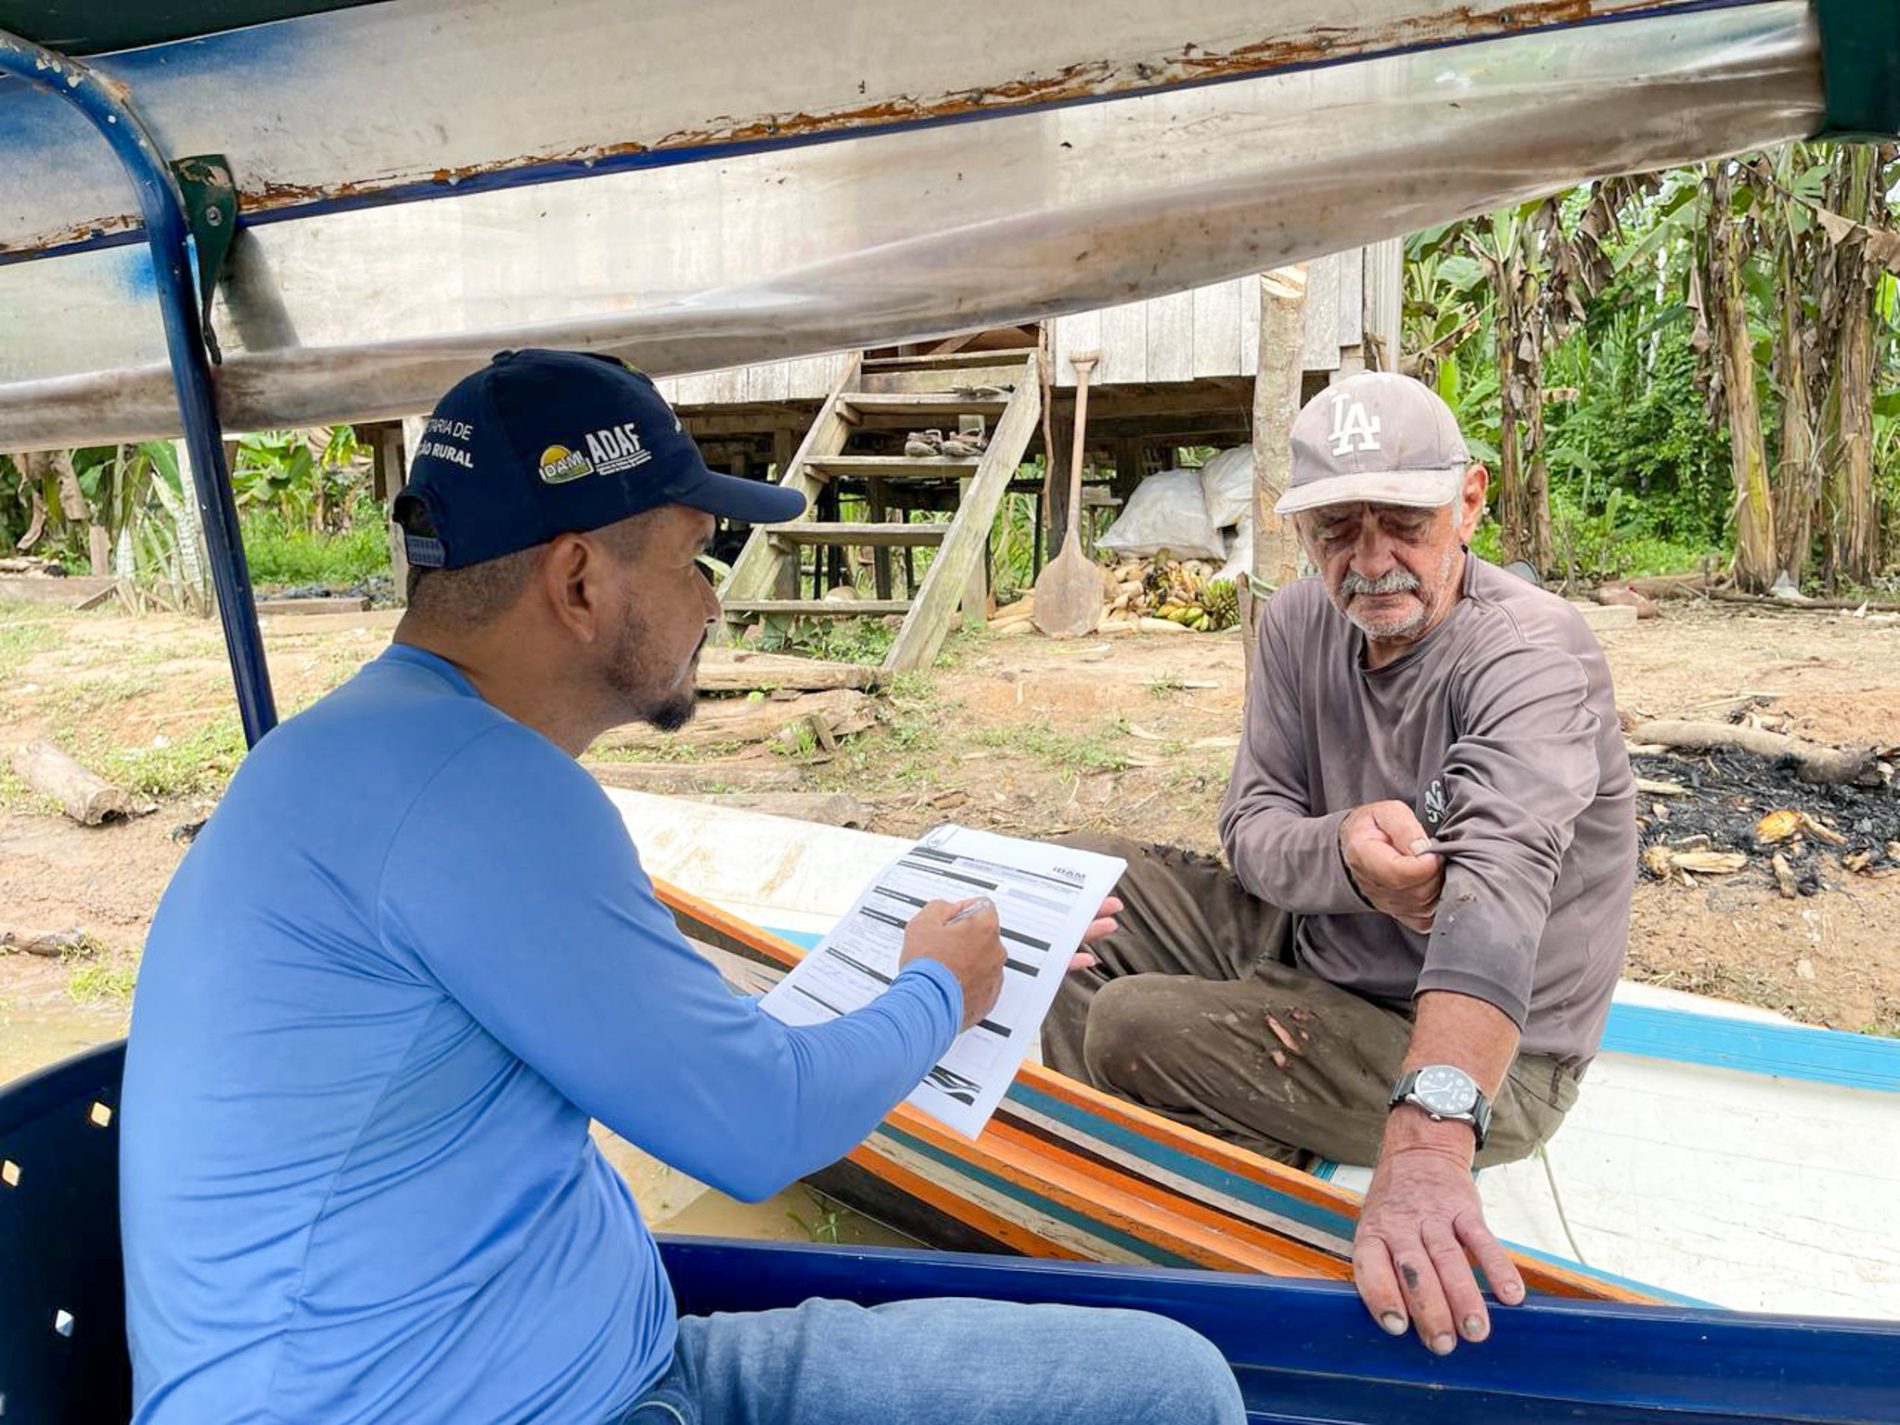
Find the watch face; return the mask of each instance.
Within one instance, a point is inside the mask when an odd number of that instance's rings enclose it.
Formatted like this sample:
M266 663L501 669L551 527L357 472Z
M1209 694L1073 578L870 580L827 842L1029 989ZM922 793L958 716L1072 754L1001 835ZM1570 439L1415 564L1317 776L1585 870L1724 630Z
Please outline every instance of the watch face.
M1477 1102L1477 1087L1470 1077L1455 1067L1436 1065L1423 1068L1420 1072L1414 1088L1414 1094L1418 1101L1432 1113L1450 1116L1469 1113Z

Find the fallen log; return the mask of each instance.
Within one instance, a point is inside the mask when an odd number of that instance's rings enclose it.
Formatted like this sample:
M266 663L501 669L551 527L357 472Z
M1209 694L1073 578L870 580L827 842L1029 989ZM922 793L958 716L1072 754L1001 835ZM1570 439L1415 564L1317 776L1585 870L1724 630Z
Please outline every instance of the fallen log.
M69 603L100 592L116 588L117 580L104 576L80 576L50 577L43 575L0 576L0 600Z
M30 931L0 930L0 952L20 952L32 955L51 958L87 953L92 947L84 931L76 929L68 931Z
M843 688L864 691L874 690L886 679L885 671L878 666L836 662L742 649L708 648L702 653L696 682L700 692L743 692L782 689L821 691Z
M1630 742L1687 751L1704 751L1715 748L1733 748L1791 767L1802 780L1828 785L1868 782L1877 778L1875 753L1872 747L1842 750L1760 729L1721 723L1659 720L1641 723L1627 734Z
M1735 590L1722 589L1709 591L1708 597L1717 601L1753 606L1764 609L1827 612L1900 612L1900 602L1823 598L1786 599L1748 594Z
M848 689L834 689L785 700L701 700L696 717L679 731L667 735L641 723L608 730L597 740L594 747L613 749L658 749L769 741L807 725L820 745L831 747L836 738L865 730L875 720L875 700L861 692Z
M89 771L49 741L36 741L20 747L12 757L13 771L31 787L58 800L65 814L84 825L97 826L109 818L129 818L133 809L129 794Z
M296 597L262 598L255 601L255 608L259 616L272 615L321 615L367 611L371 605L370 598L359 596L306 596Z
M1708 575L1699 571L1672 575L1634 577L1620 582L1621 586L1629 588L1651 599L1688 598L1703 596L1709 592L1711 581Z
M1654 599L1636 590L1621 586L1605 585L1598 588L1593 595L1596 604L1604 606L1625 606L1635 608L1638 619L1652 619L1660 616L1660 611Z

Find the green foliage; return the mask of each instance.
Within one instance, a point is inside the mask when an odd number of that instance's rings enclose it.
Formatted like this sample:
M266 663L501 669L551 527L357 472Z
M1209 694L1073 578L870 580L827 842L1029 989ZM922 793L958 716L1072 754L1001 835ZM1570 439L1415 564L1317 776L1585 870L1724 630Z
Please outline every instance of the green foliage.
M880 618L827 618L801 622L792 632L788 641L790 651L806 656L841 662L869 664L881 664L898 633Z
M977 730L973 739L981 744L1028 753L1057 768L1079 772L1126 770L1130 763L1126 747L1126 723L1119 719L1110 719L1105 726L1095 731L1080 733L1060 730L1042 721Z
M110 968L103 965L87 963L77 965L69 971L67 987L69 997L77 1003L126 1002L132 997L136 980L136 970Z
M1552 403L1546 410L1547 455L1553 491L1553 519L1561 494L1585 517L1603 516L1619 495L1625 503L1617 527L1631 536L1648 535L1701 551L1719 548L1725 536L1728 509L1733 497L1726 441L1709 419L1696 376L1687 323L1679 309L1645 332L1628 311L1617 312L1573 335L1546 363L1551 386L1576 388L1576 400Z
M1543 350L1545 459L1556 560L1573 580L1586 580L1691 568L1708 555L1726 559L1733 492L1726 436L1709 411L1689 294L1690 245L1706 216L1700 169L1668 173L1622 207L1609 244L1612 280L1584 302L1581 317ZM1406 244L1404 330L1406 356L1454 409L1474 458L1497 468L1501 408L1495 351L1497 298L1473 254L1498 251L1524 210L1509 211L1412 235ZM1760 379L1768 383L1768 349L1775 327L1774 285L1767 264L1756 263L1748 276L1751 323L1762 345ZM1578 189L1559 204L1566 222L1576 222L1588 204L1589 189ZM1486 524L1473 541L1479 554L1500 559L1497 526ZM1900 467L1900 435L1896 434L1893 463Z
M55 645L58 639L55 629L48 620L23 620L0 622L0 677L8 676L35 653Z
M140 797L161 798L220 792L235 771L245 752L241 729L234 713L219 714L189 733L145 747L108 747L97 758L99 774Z
M795 1210L787 1208L786 1217L806 1233L813 1243L838 1244L841 1221L840 1209L814 1190L808 1187L804 1190L811 1203L813 1216L808 1219Z
M355 585L374 575L387 575L391 567L387 537L380 513L373 501L366 498L357 501L341 532L318 531L296 523L279 510L263 509L242 518L241 529L252 581L258 585L287 584Z
M363 486L369 451L356 440L353 427L341 425L307 430L280 430L247 435L241 439L232 478L234 496L241 516L266 510L278 516L287 527L337 532L351 525L354 502Z

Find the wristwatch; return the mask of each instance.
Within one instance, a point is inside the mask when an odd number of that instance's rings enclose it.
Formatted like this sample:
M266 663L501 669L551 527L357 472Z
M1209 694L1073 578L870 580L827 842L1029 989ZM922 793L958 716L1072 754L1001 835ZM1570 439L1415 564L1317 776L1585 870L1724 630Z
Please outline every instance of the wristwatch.
M1420 1066L1402 1075L1393 1088L1388 1104L1389 1109L1408 1104L1415 1106L1437 1121L1453 1120L1466 1123L1474 1130L1477 1148L1482 1149L1486 1140L1493 1107L1470 1075L1455 1066L1443 1064Z

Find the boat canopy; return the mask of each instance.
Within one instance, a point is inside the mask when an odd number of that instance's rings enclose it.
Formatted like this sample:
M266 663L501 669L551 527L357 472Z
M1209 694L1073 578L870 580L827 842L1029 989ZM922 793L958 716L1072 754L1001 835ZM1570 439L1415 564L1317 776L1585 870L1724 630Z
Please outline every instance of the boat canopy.
M1581 0L1460 4L1364 0L1343 21L1331 0L1174 0L1029 20L1017 0L972 0L956 10L955 31L924 42L904 7L826 0L787 9L732 0L629 8L617 0L393 0L363 5L237 0L202 5L0 1L30 32L103 54L84 71L135 105L162 154L229 180L236 234L221 258L199 232L200 278L213 277L219 413L234 430L413 414L498 348L534 344L606 349L660 375L717 368L1084 311L1228 279L1548 193L1593 177L1682 163L1847 126L1892 125L1900 9L1841 0ZM24 83L0 82L0 324L0 450L175 435L180 429L136 206L110 151L75 113Z
M920 36L906 7L825 0L789 7L734 0L628 6L620 0L385 0L375 4L0 2L0 452L184 435L247 740L276 722L221 433L417 413L497 349L542 344L604 351L663 375L903 341L1099 308L1219 282L1619 174L1690 162L1816 134L1900 131L1900 5L1835 0L1359 0L1342 18L1333 0L1151 0L1039 15L1014 0L964 0L949 32Z

